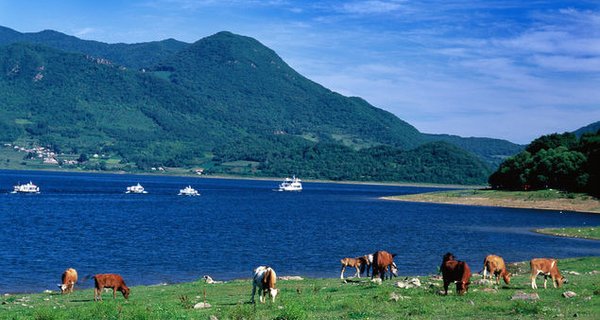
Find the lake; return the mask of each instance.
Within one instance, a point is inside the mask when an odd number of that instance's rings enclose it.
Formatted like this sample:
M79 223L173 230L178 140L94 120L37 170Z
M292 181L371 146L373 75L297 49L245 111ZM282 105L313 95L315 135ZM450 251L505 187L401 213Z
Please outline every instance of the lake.
M37 292L47 289L56 290L62 272L69 267L77 268L80 280L79 288L93 287L93 280L81 281L85 276L100 273L121 273L129 286L194 281L207 274L218 280L251 277L252 269L261 264L269 264L281 275L297 275L313 277L339 277L340 259L385 250L396 253L400 275L435 274L445 252L450 251L470 264L475 272L480 270L485 256L490 253L501 255L508 262L529 260L533 257L568 257L600 255L600 242L547 236L530 232L535 227L600 226L600 215L568 212L412 203L380 200L382 196L417 193L439 190L433 188L354 184L304 183L304 191L298 193L276 192L277 181L221 179L151 175L128 175L0 170L0 271L0 292ZM31 181L41 188L41 195L10 194L13 185ZM200 197L177 196L178 190L189 185L200 191ZM149 194L124 194L126 187L140 182Z

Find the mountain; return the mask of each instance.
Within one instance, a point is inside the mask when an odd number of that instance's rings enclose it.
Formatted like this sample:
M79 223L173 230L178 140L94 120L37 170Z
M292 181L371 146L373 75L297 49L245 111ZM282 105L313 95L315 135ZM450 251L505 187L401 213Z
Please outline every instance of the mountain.
M295 173L307 178L454 183L479 183L485 181L492 169L480 159L513 155L515 145L500 140L423 134L407 123L359 98L342 96L302 76L286 64L277 54L254 39L223 31L189 45L168 40L154 43L112 45L82 40L51 31L25 35L5 28L0 30L0 43L11 43L0 47L0 90L6 94L0 95L0 140L4 143L45 145L61 153L76 155L106 154L111 165L99 168L134 170L160 166L179 167L204 167L208 172L277 176ZM132 64L131 59L159 44L165 49L146 58L143 63Z
M4 45L19 42L23 43L38 44L68 52L81 53L109 60L113 63L131 68L137 69L152 66L166 57L175 53L190 45L187 43L171 39L143 43L131 44L126 44L122 43L114 44L109 44L96 41L84 40L55 31L47 30L35 33L21 33L6 27L0 26L0 45Z
M583 134L588 133L597 133L600 129L600 121L598 121L578 129L573 132L577 137L581 137Z
M454 135L438 134L424 134L428 142L429 141L443 141L457 146L467 151L469 151L479 156L483 160L492 165L492 167L496 167L507 158L524 150L525 146L512 143L505 140L488 138L472 137L465 138Z

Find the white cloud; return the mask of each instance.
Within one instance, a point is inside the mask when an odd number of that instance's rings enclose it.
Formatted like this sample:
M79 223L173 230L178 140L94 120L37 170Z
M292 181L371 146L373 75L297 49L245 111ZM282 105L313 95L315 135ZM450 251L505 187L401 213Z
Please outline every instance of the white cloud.
M372 0L366 1L355 1L343 4L339 9L341 12L355 14L379 14L393 12L398 10L402 8L402 3L405 1L394 1Z

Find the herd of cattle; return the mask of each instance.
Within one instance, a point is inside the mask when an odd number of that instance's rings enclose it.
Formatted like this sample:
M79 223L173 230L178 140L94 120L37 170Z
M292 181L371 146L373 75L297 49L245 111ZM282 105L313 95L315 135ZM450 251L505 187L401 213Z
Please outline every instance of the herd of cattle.
M359 277L366 270L368 278L369 274L369 269L372 269L371 278L378 277L383 281L387 277L386 273L389 269L390 275L388 277L397 276L397 267L393 260L396 254L391 254L385 251L378 251L374 253L354 258L345 258L340 260L342 266L341 271L340 278L344 279L344 272L347 267L352 267L356 269L355 277ZM470 268L466 262L456 260L454 255L448 252L443 256L439 271L442 273L444 292L447 295L449 284L456 283L457 294L461 295L467 292L472 273ZM535 258L530 261L531 272L530 277L532 289L537 289L536 278L539 274L544 275L544 288L547 288L547 280L549 276L552 280L554 287L560 287L566 280L560 273L558 268L556 259L542 258ZM494 275L496 284L500 284L500 276L506 284L510 283L511 274L507 271L506 266L502 257L495 255L489 255L484 259L483 266L483 278L485 279L489 273L491 279Z
M360 277L366 269L368 278L371 269L371 279L378 277L383 281L388 277L397 276L398 268L394 261L395 254L391 254L385 251L378 251L374 253L354 258L345 258L340 261L342 265L340 277L343 280L346 267L352 267L356 269L355 277ZM449 284L455 283L457 294L464 295L468 290L472 273L470 268L466 262L457 260L452 253L447 253L443 256L440 268L443 280L444 292L447 296ZM251 303L254 303L255 292L258 288L260 302L264 303L268 294L274 302L279 290L275 288L277 275L274 270L267 266L260 266L254 269ZM544 288L546 288L547 278L551 278L555 288L560 287L566 279L559 272L556 259L536 258L530 261L531 272L530 277L532 289L537 289L536 278L539 274L544 275ZM120 291L127 300L131 291L119 274L98 274L93 276L95 284L94 295L94 301L102 300L101 294L104 288L113 288L113 299L116 299L116 291ZM495 276L495 282L499 285L501 277L509 285L511 275L507 270L503 259L496 255L488 255L485 259L483 265L483 278ZM74 268L68 268L62 275L62 282L59 286L62 294L72 293L79 276Z

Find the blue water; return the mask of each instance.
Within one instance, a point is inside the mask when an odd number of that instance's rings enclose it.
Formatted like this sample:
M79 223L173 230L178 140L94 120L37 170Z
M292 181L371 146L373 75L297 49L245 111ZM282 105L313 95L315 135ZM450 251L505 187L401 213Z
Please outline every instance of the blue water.
M478 270L486 254L493 253L501 255L509 262L545 256L561 258L580 256L600 255L600 242L544 236L530 232L532 228L548 227L600 225L600 215L551 211L410 203L379 200L381 196L424 192L436 190L431 188L317 183L305 183L302 193L275 192L276 181L233 180L184 177L89 174L28 171L0 171L0 271L0 292L36 292L47 289L55 290L61 274L68 267L77 268L80 278L97 273L121 273L129 285L140 285L194 281L206 274L220 280L250 277L252 268L262 264L272 265L280 275L297 275L317 277L339 277L339 259L373 252L381 249L396 253L401 276L435 273L443 254L449 250ZM41 187L42 193L37 195L9 194L14 184L30 180ZM201 197L177 197L178 190L189 184L201 192ZM125 188L140 182L150 194L124 194ZM81 282L78 287L92 287L92 281Z

